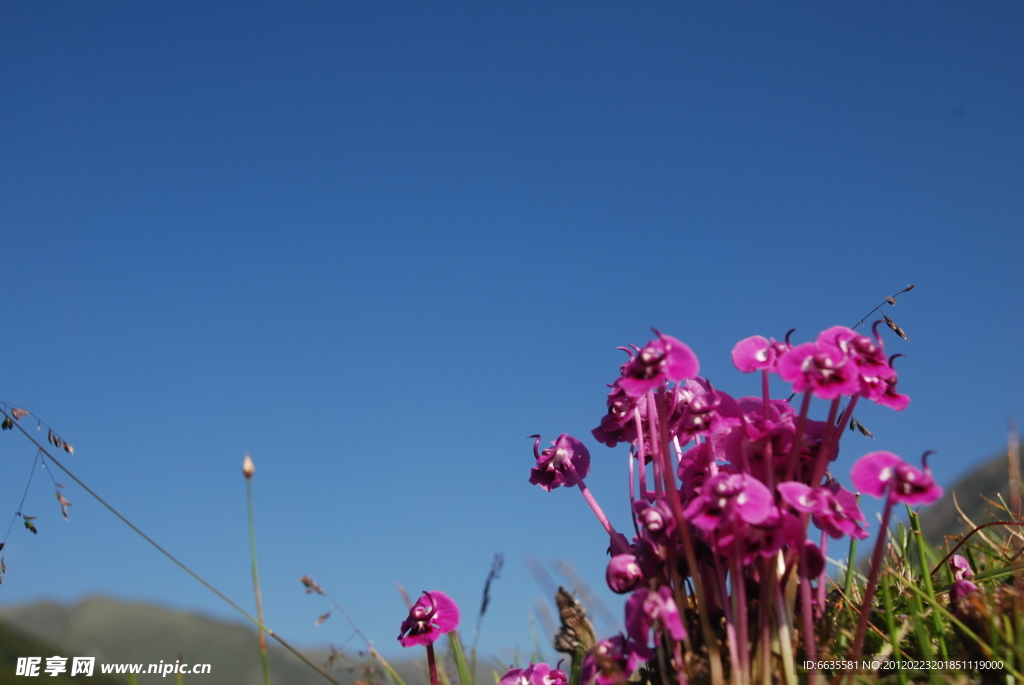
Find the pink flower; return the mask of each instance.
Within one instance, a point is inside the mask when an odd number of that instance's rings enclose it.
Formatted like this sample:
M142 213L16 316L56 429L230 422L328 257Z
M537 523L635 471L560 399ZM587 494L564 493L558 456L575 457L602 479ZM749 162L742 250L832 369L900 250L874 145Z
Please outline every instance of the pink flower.
M903 502L910 505L919 504L930 504L942 496L943 490L936 485L926 461L927 453L922 457L924 472L907 464L895 454L884 451L868 453L856 462L851 471L851 480L855 488L864 493L880 498L888 492L888 497L895 502Z
M634 410L638 408L638 402L644 402L643 398L635 399L626 394L621 388L614 386L607 398L608 411L602 418L598 427L592 430L594 438L609 447L614 447L620 442L630 443L636 440L637 435L634 417Z
M961 555L954 555L949 562L954 575L954 579L959 581L973 576L973 572L970 566L968 559Z
M643 579L643 574L640 566L634 554L620 554L612 557L606 569L606 582L611 590L619 594L624 594L633 590Z
M403 621L398 639L404 647L416 645L430 645L442 635L455 629L459 623L460 615L457 605L451 598L439 591L424 592L410 610L408 617Z
M749 373L759 370L766 370L770 372L777 372L778 368L777 363L779 357L790 349L791 345L787 342L778 342L773 339L768 339L761 336L751 336L737 343L732 352L732 360L737 369L744 373Z
M655 331L659 338L651 341L634 356L622 368L622 374L616 383L629 397L638 398L644 395L647 391L657 389L667 381L678 381L693 377L699 372L699 362L691 349L679 340Z
M590 472L590 455L588 450L578 439L562 433L552 444L553 446L538 454L538 449L541 439L539 435L529 436L536 438L534 449L537 464L531 471L529 482L549 491L561 486L572 487L578 484L572 470L581 478L585 478ZM572 469L568 468L571 463Z
M909 396L897 392L896 389L897 378L894 371L893 375L884 379L884 386L881 393L876 393L876 396L872 398L877 404L890 407L896 411L902 411L909 404L910 400Z
M526 668L509 670L500 680L498 685L568 685L568 678L565 672L560 669L552 669L550 665L543 663L534 664L530 663Z
M741 409L737 401L725 392L715 390L705 379L699 378L687 382L685 395L689 395L688 401L675 412L669 420L671 432L683 442L687 442L699 434L723 433L730 428L741 424Z
M950 589L950 601L955 604L963 597L978 590L978 585L967 579L973 576L973 572L967 559L960 555L954 555L949 563L952 568L955 580Z
M671 542L676 526L675 519L667 501L662 497L649 506L646 502L638 502L633 505L638 521L646 533L648 538L657 543L662 544Z
M724 472L709 478L701 487L698 496L691 501L684 512L684 516L696 527L706 532L729 526L734 523L761 524L776 512L773 495L764 484L752 477L742 474L729 474Z
M582 665L580 682L585 685L619 685L627 682L640 664L644 663L653 657L653 652L645 646L623 636L616 636L598 642L585 658Z
M670 587L662 586L657 592L643 588L636 590L627 601L625 606L626 626L629 636L639 644L647 645L651 630L657 623L661 630L669 634L675 640L685 639L686 633Z
M845 535L861 539L868 538L868 532L860 527L859 522L867 522L856 501L855 496L834 481L823 487L812 488L803 483L791 481L779 483L776 487L782 498L798 512L812 514L815 525L832 537L838 539Z
M794 392L803 392L809 390L822 399L834 399L842 395L852 395L860 391L860 379L857 365L844 349L844 344L852 330L837 326L822 332L815 343L805 343L794 347L780 357L778 361L779 374L785 381L793 383Z

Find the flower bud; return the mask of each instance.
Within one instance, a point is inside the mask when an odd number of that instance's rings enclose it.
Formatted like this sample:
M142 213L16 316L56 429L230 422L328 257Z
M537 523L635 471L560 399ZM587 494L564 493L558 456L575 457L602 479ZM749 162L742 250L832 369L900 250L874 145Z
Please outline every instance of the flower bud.
M625 594L636 588L643 579L643 575L635 556L631 554L622 554L614 556L610 561L606 571L606 580L610 589L619 594Z
M255 467L253 462L250 456L247 453L244 458L242 471L246 478L250 480L255 471Z

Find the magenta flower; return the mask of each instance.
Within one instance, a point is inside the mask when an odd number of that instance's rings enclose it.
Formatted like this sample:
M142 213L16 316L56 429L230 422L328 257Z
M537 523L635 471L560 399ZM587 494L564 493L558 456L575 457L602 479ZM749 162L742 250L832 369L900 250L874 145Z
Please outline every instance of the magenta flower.
M968 559L961 555L953 555L950 564L955 580L959 581L973 576L973 572L970 566Z
M641 568L634 554L620 554L612 557L606 569L606 582L611 590L619 594L624 594L635 589L644 578Z
M634 504L634 510L637 515L637 520L647 534L648 538L657 543L662 544L670 543L676 528L675 518L667 501L663 498L659 498L655 503L649 505L645 502L638 502Z
M595 439L609 447L614 447L620 442L630 443L637 439L636 425L634 418L634 410L640 408L642 417L644 413L641 404L645 402L644 398L635 399L627 395L625 391L618 387L612 385L612 390L607 399L608 411L602 418L598 427L591 431Z
M842 395L853 395L860 391L860 380L857 365L846 352L844 342L847 338L847 332L853 333L844 327L836 326L822 332L815 343L805 343L794 347L780 357L778 361L779 374L786 381L792 383L794 392L803 392L809 390L822 399L834 399Z
M881 393L876 393L876 396L871 398L878 404L889 407L897 411L902 411L910 403L910 397L906 395L898 393L896 389L897 378L894 371L892 376L883 379L884 385Z
M535 664L531 663L525 668L509 670L500 680L498 685L568 685L568 678L566 673L560 669L552 669L550 665L543 663Z
M732 360L737 369L744 373L751 373L758 370L766 370L770 372L777 372L778 368L777 363L779 357L790 349L791 345L787 342L780 342L760 336L751 336L737 343L732 352Z
M921 504L930 504L942 496L943 491L934 481L926 460L928 452L922 457L923 471L907 464L898 456L890 452L878 451L863 456L851 469L851 481L856 489L867 494L880 498L888 492L888 497L895 502L903 502L910 505Z
M700 378L687 382L687 391L694 387L700 388L678 412L674 412L670 420L671 432L685 442L700 434L722 433L733 427L741 424L741 409L737 401L725 392L714 390L706 380Z
M641 397L648 391L657 389L667 381L678 381L694 377L699 372L699 362L691 349L679 340L655 331L658 336L635 354L622 368L622 375L615 384L629 396L635 398Z
M456 604L450 597L439 591L424 592L410 610L407 618L403 621L398 639L403 646L425 645L429 646L444 634L456 629L460 619L460 613Z
M529 436L536 438L534 449L537 464L531 471L529 482L549 491L561 486L572 487L577 485L577 480L573 473L584 479L590 472L590 455L588 450L579 440L564 433L551 446L539 453L538 449L541 439L539 435Z
M673 597L671 588L662 586L657 592L643 588L636 590L626 602L625 609L626 628L629 636L639 644L647 645L651 630L657 624L675 640L685 639L687 634L681 620L681 616Z
M580 682L585 685L619 685L628 681L639 665L646 662L653 657L653 652L644 645L622 636L616 636L598 642L585 658L582 665Z
M778 484L776 487L782 498L798 512L812 514L815 524L828 535L837 539L847 535L860 539L868 538L868 532L858 525L866 520L857 503L854 495L834 481L823 487L812 488L803 483L791 481Z
M720 473L709 478L701 487L698 496L691 501L684 512L685 517L695 526L703 531L711 531L729 526L734 523L761 524L776 512L773 495L764 484L752 477L742 474Z
M967 559L960 555L954 555L949 563L952 568L955 581L950 589L950 601L955 604L963 597L978 590L978 585L967 579L973 576L973 572Z
M697 495L699 490L710 475L710 466L715 460L715 456L709 443L705 441L698 444L684 452L680 458L676 473L682 484L681 491L686 500L690 500Z
M750 566L759 557L775 557L779 551L788 546L798 544L805 539L805 528L802 524L800 518L789 512L781 511L775 507L771 516L761 523L747 525L741 528L737 540L741 556L740 560L743 565ZM723 554L732 554L734 541L732 534L719 535L717 546Z

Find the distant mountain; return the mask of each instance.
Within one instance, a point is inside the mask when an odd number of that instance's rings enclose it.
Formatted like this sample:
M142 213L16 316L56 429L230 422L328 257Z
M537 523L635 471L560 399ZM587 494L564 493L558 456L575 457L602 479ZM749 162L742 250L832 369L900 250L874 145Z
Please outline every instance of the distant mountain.
M45 666L45 659L55 655L68 656L70 665L70 656L88 656L83 654L62 653L60 648L22 633L7 625L0 623L0 685L23 685L27 682L24 677L16 675L17 659L24 657L42 657L41 665ZM55 677L47 675L40 668L40 674L46 678L46 682L56 685L124 685L124 680L100 675L96 673L91 677L81 676L69 677L66 673Z
M194 613L175 611L155 605L122 601L95 595L71 606L45 601L22 605L0 607L0 685L29 682L22 678L4 679L14 675L16 658L20 656L96 656L96 677L59 680L46 676L46 683L88 683L92 685L126 684L127 676L108 676L108 681L98 678L101 663L168 663L178 659L191 664L211 664L211 675L184 676L183 682L210 685L263 685L256 631L246 625L213 619ZM272 682L278 685L326 685L327 680L268 638L268 653ZM407 685L421 685L428 682L423 665L416 658L391 663ZM337 662L329 671L334 678L346 685L365 679L358 670L362 663L346 658ZM138 677L139 685L167 685L175 682L174 678L143 674ZM478 665L477 682L483 685L494 682L490 662ZM321 667L329 656L329 649L303 650L304 655Z
M144 663L173 662L180 658L186 663L211 663L211 675L185 676L182 681L223 685L262 685L262 678L256 632L246 626L213 619L197 614L174 611L154 605L126 602L98 596L88 598L72 606L47 601L0 608L0 620L21 633L49 643L58 649L42 656L97 656L97 673L100 663ZM294 685L322 685L328 682L295 657L279 647L267 645L273 682ZM140 685L174 682L173 678L142 674L138 679ZM116 682L126 683L126 676L119 676Z

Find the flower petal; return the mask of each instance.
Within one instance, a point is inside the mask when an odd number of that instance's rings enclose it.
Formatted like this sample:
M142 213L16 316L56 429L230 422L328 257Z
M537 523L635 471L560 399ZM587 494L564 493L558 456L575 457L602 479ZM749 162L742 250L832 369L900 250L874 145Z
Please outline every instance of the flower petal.
M850 473L851 481L857 491L876 497L881 498L892 481L895 475L895 470L897 466L904 463L900 457L890 452L884 451L877 451L865 455L855 463Z

